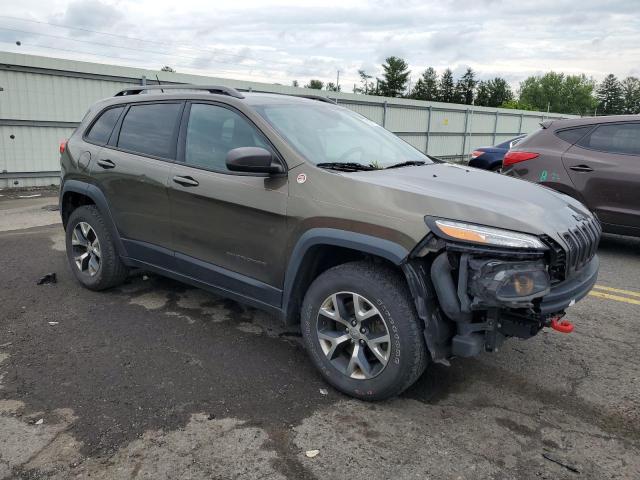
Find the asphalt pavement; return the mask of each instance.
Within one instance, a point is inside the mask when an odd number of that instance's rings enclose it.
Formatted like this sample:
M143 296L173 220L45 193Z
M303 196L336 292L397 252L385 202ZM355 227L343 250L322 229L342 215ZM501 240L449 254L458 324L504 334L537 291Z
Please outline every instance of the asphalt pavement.
M368 404L342 395L323 382L306 357L298 332L261 312L161 277L138 273L120 287L100 294L83 289L73 278L65 258L63 233L56 213L45 208L56 203L55 197L0 199L0 478L183 479L562 479L639 479L640 471L640 239L605 236L600 246L601 270L597 288L568 312L576 330L567 336L547 329L531 340L509 340L498 353L453 360L451 367L431 365L421 379L398 399ZM41 276L55 271L58 283L35 285Z

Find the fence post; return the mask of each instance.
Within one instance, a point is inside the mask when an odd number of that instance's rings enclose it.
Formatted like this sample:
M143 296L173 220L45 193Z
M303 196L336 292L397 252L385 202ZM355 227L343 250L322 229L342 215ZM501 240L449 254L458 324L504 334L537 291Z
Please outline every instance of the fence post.
M432 107L430 104L427 108L428 112L428 118L426 134L426 145L425 152L427 155L429 150L430 132L431 123L432 111Z
M387 109L387 102L386 100L383 104L383 120L382 124L383 128L386 128Z
M519 126L518 134L519 136L522 132L523 121L524 115L522 112L520 115L520 119Z
M145 75L142 75L141 78L141 86L146 86L147 84L147 80Z
M464 129L462 146L462 150L461 154L463 160L465 156L466 147L467 133L467 132L469 116L469 110L467 107L465 114L465 118Z
M493 138L493 145L497 144L496 143L497 133L497 128L499 117L499 112L500 111L496 110L495 115L494 125Z

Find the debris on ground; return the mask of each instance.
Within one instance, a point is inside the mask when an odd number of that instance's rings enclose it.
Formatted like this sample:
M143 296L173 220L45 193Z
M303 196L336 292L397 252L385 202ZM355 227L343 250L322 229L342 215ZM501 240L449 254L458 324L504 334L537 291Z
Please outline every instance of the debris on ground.
M48 273L40 279L37 283L37 285L49 284L53 284L57 283L57 278L56 273Z
M58 325L59 323L60 322L53 321L49 321L48 324L52 326Z
M305 452L306 457L311 458L313 458L317 456L320 452L319 450L309 450Z
M52 211L59 211L59 205L55 204L51 204L53 205L47 205L42 207L43 210Z
M542 454L544 458L561 466L575 473L580 473L577 467L574 466L566 463L565 462L554 455L546 452Z
M34 198L39 197L42 195L40 194L33 194L31 195L19 195L18 198Z
M320 394L323 395L328 395L328 390L323 388L319 390Z
M42 425L44 423L44 419L42 418L41 418L35 422L35 425Z

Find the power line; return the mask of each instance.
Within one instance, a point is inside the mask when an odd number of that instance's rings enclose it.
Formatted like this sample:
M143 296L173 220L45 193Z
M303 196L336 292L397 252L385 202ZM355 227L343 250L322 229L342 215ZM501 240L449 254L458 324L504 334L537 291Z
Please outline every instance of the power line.
M36 20L4 15L0 15L0 18L25 22L29 22L44 25L96 34L119 38L131 41L142 42L164 46L175 47L179 47L211 54L221 55L263 62L273 64L277 64L291 66L291 64L284 62L274 60L257 58L246 55L235 54L220 52L214 52L210 50L199 48L184 44L173 44L166 42L162 42L106 32L98 31L80 27L75 27Z

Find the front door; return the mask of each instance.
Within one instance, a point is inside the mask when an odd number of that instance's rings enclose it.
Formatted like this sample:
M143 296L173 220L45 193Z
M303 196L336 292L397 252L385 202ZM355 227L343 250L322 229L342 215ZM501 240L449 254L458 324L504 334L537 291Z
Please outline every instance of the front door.
M261 147L275 151L262 133L241 113L221 105L205 103L187 104L186 121L181 136L181 154L171 173L170 194L176 262L180 271L184 274L232 291L245 291L248 295L269 303L278 303L283 280L286 227L286 210L288 191L287 178L238 174L227 169L225 162L228 150L241 147Z
M640 197L639 193L640 177L640 122L628 123L601 124L563 154L563 161L569 175L577 190L581 192L589 208L595 211L601 221L606 224L640 228Z

